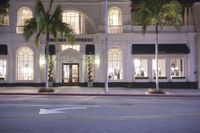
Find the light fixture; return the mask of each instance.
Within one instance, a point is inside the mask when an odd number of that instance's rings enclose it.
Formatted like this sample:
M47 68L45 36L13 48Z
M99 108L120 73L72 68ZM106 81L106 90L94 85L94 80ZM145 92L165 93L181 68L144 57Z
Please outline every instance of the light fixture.
M44 57L40 57L40 63L39 61L40 65L41 66L42 66L46 64L45 58Z
M100 64L100 60L99 57L95 57L95 65L99 65Z

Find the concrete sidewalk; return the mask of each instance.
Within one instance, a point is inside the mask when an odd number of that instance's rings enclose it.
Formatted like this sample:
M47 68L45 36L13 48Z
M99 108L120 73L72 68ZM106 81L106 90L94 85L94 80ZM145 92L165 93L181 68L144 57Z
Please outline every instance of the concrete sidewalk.
M140 88L136 89L137 88L132 88L114 87L110 87L108 93L105 93L105 89L104 88L92 87L84 87L72 86L74 87L67 86L64 86L60 87L54 87L55 92L44 93L38 93L39 87L0 87L0 95L55 95L82 96L154 96L173 97L200 97L200 90L198 89L161 89L167 94L148 94L146 93L148 89L144 89Z

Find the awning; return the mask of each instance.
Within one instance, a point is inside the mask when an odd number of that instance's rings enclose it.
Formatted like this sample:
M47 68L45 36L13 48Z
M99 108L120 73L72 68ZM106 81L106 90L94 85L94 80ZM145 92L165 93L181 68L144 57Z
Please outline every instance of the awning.
M161 54L188 54L190 51L186 44L159 44L158 47L158 53ZM155 54L155 45L153 44L133 44L132 47L132 54Z
M56 51L55 49L55 45L49 45L49 55L55 55ZM46 52L46 51L45 50L45 52Z
M0 55L7 55L8 53L7 45L5 44L0 44Z
M94 55L95 53L95 46L92 44L88 44L90 45L86 45L86 49L85 54L88 55Z

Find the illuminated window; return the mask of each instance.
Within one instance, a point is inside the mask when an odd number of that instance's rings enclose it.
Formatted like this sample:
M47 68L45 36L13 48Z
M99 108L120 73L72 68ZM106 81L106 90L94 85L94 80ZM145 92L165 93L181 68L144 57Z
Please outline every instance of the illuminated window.
M112 7L109 9L108 16L108 32L111 33L121 33L122 31L122 15L121 10L117 7Z
M148 68L147 69L148 65L148 60L146 59L134 59L134 69L135 71L134 76L137 77L148 77L148 70L147 72Z
M63 51L70 48L75 50L80 51L80 45L61 45L61 50Z
M108 52L108 78L111 80L119 80L123 79L123 68L122 64L123 66L122 57L123 59L122 55L122 51L118 48L111 48Z
M170 75L172 76L170 76L172 79L176 77L184 77L185 76L184 73L184 60L180 58L176 58L178 59L171 59L170 64L171 68L170 69Z
M166 63L165 59L159 59L158 62L158 76L161 77L166 77ZM156 61L154 58L152 61L152 66L153 72L152 70L153 74L153 77L156 77Z
M6 62L7 64L6 60L2 59L4 60L0 59L0 80L5 80L6 78L6 71L7 65Z
M77 11L67 11L67 10L63 12L62 15L62 21L65 23L69 24L74 31L74 33L79 34L89 34L94 33L94 28L92 26L91 22L87 19L85 15Z
M0 12L0 25L9 25L9 14L1 14Z
M25 7L24 7L20 9L17 14L17 23L16 32L19 33L23 33L23 28L25 24L25 21L28 19L32 18L32 12L29 8Z
M24 48L20 48L17 52L17 80L33 80L34 78L34 55L33 51L30 48L26 47L22 47Z

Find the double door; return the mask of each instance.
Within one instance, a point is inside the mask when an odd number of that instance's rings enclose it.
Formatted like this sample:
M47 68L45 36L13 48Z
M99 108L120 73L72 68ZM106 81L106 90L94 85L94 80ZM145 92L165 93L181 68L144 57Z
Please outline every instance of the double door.
M63 85L79 85L79 64L77 63L65 63L67 64L63 64L62 67L62 73L63 71L62 75L62 79Z

